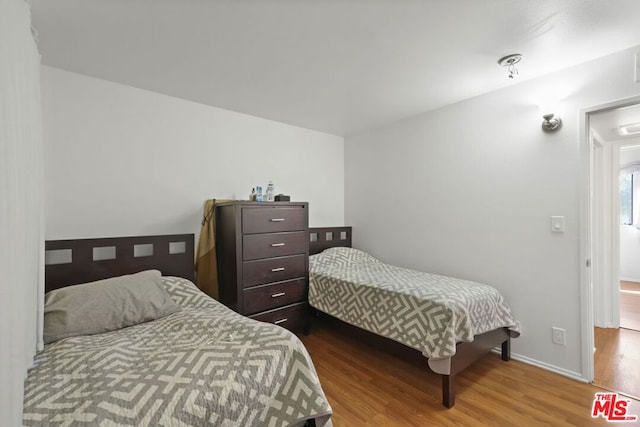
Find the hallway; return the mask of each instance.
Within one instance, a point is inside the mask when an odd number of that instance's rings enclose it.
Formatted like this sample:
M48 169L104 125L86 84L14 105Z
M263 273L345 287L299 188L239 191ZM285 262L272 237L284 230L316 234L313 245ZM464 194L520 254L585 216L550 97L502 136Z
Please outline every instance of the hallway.
M640 283L635 282L621 281L620 288L620 322L621 328L617 329L611 328L595 328L594 380L593 384L608 390L615 391L635 397L640 397L640 350Z

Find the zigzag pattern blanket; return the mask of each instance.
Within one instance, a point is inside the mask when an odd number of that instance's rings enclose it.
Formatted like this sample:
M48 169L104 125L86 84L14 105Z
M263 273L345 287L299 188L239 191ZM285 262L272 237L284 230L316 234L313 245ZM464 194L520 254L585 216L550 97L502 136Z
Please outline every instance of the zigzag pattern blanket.
M501 327L516 327L509 307L500 293L493 287L480 283L406 269L384 263L364 252L350 248L331 248L310 257L310 277L309 304L319 310L351 324L399 342L422 352L425 357L437 359L454 356L456 349L456 342L473 342L474 336Z
M297 337L281 327L248 319L234 312L202 293L189 281L173 277L163 278L163 283L172 298L182 306L182 310L161 319L103 334L66 338L48 345L36 357L25 383L23 422L26 426L58 426L87 425L112 426L300 426L310 419L315 419L317 426L330 425L331 409L325 397L309 355Z

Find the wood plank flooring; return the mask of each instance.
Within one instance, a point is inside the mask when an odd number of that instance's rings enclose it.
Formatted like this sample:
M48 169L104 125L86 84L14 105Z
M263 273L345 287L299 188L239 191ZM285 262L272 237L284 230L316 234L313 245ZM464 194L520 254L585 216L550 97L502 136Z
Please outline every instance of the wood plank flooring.
M640 292L640 284L639 282L625 281L621 281L620 284L620 289L626 291L631 291Z
M603 418L592 419L591 410L594 394L604 390L516 361L503 362L497 354L490 354L458 376L456 402L454 408L446 409L441 404L440 376L432 373L423 360L406 361L347 336L321 321L316 322L310 335L301 337L313 360L325 392L335 412L332 419L335 427L348 426L583 426L609 425ZM632 400L628 413L640 415L640 401Z
M594 355L594 384L607 389L640 398L640 331L626 329L602 328L595 328L595 341L596 351Z
M609 328L595 328L594 333L596 351L594 355L594 384L605 389L623 393L629 396L640 397L640 283L625 281L620 281L620 320L621 328L617 329Z
M620 327L640 331L640 283L635 282L621 281L620 284Z

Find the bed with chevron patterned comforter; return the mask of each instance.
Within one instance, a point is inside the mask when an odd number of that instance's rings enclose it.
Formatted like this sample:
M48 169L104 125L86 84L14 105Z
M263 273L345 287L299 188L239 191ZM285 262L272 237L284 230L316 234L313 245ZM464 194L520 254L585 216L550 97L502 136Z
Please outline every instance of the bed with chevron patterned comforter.
M485 284L417 271L386 264L366 253L352 248L338 247L328 249L310 257L310 273L309 302L312 307L348 323L401 343L417 350L430 359L450 358L456 354L456 343L474 341L474 336L503 327L514 328L516 324L509 307L498 290Z
M323 392L309 355L297 337L281 327L245 318L205 295L188 280L167 276L162 283L172 299L181 306L181 310L160 319L106 333L65 338L48 345L38 354L26 380L23 423L28 426L68 426L75 425L130 426L301 426L311 419L318 426L330 425L331 409Z

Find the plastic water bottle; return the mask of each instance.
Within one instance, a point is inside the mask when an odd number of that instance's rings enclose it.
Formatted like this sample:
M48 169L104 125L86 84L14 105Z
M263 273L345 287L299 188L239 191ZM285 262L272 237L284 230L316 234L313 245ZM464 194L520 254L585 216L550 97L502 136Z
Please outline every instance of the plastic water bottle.
M274 186L272 181L270 180L267 186L266 191L266 201L271 202L275 201L274 200Z

